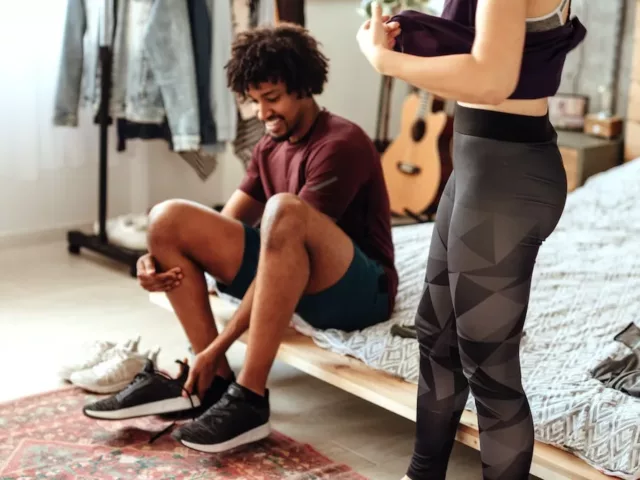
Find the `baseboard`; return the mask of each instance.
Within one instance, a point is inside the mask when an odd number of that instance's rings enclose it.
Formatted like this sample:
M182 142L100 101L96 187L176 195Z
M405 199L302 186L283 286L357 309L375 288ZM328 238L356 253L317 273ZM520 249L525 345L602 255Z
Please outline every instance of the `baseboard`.
M83 224L85 225L72 224L48 229L36 230L31 230L19 232L0 233L0 249L20 247L31 246L57 242L66 242L67 234L69 230L77 229L91 233L93 228L92 224Z

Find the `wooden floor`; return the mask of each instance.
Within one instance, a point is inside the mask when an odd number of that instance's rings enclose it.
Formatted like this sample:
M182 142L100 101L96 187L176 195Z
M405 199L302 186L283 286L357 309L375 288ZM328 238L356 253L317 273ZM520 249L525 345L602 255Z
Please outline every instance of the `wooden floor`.
M278 359L308 374L410 420L415 421L417 386L381 371L372 369L359 360L332 352L316 346L310 338L289 329L279 350ZM612 478L597 471L573 455L543 443L536 442L531 473L543 479L592 480L604 480ZM464 411L457 437L458 441L475 449L479 449L477 418L471 411ZM211 304L217 321L224 323L234 311L234 306L211 294ZM150 297L151 302L171 311L171 306L166 296L161 293L153 293Z

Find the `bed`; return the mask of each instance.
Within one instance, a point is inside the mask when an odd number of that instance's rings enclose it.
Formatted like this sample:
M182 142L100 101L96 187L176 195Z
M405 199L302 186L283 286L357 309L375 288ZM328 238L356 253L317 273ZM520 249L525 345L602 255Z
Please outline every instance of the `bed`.
M521 351L523 379L534 417L536 441L532 474L544 479L602 479L614 477L631 480L640 479L640 400L608 387L592 377L589 370L603 360L623 356L627 347L613 340L614 336L631 322L640 322L640 158L591 177L584 186L569 195L563 216L556 230L541 248L533 281L531 299ZM432 223L393 228L400 284L396 310L388 322L354 333L314 330L296 315L277 358L305 372L414 421L418 372L417 341L392 335L390 328L392 324L411 325L422 288ZM477 449L479 445L474 401L470 395L458 434L458 440ZM237 306L235 299L213 294L210 299L218 322L224 324ZM151 294L152 301L166 308L171 308L164 294Z

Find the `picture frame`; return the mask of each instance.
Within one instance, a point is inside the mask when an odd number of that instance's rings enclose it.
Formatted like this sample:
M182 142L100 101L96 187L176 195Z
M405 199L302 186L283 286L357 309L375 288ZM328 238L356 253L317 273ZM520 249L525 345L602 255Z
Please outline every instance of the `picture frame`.
M589 96L578 94L572 94L560 93L548 99L549 109L549 119L552 125L559 130L580 131L584 129L585 118L588 112L589 104Z

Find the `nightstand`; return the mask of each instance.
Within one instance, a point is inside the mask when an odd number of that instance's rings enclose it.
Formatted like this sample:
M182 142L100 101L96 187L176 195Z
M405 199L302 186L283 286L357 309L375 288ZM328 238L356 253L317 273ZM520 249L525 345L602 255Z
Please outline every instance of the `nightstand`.
M623 145L622 138L610 139L604 139L591 136L584 133L558 130L558 143L567 175L568 191L572 191L584 184L588 177L621 164L623 156Z

